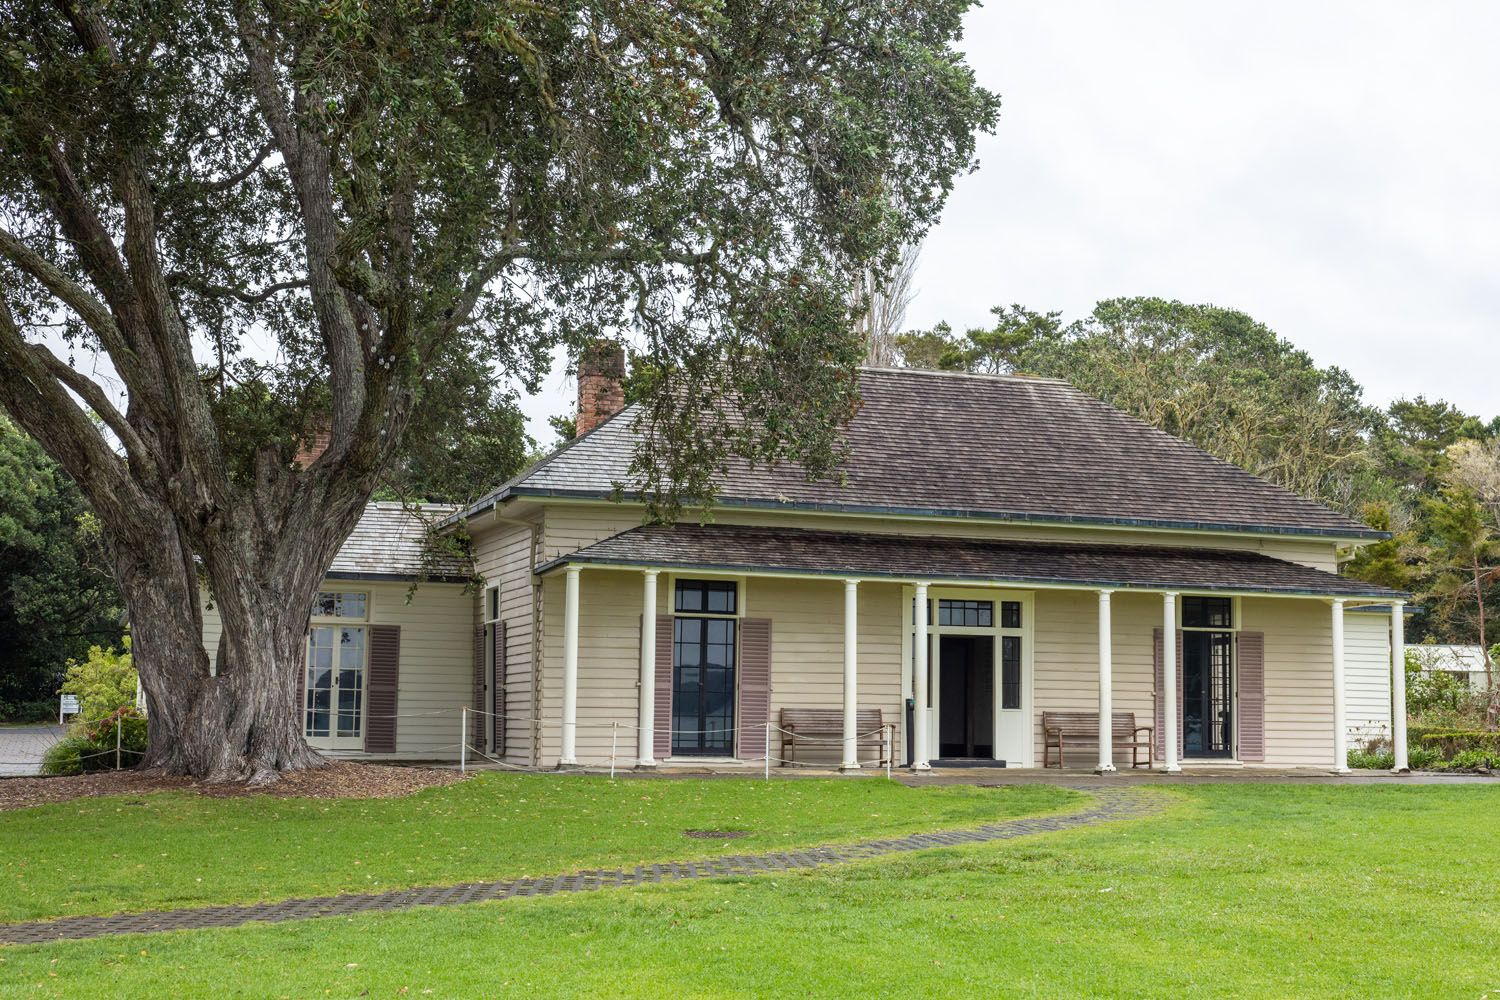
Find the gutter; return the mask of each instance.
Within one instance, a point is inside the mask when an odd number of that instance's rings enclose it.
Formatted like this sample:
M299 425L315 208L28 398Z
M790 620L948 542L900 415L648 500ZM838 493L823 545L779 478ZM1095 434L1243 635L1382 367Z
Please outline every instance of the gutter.
M720 498L714 501L715 506L737 509L965 520L1012 524L1063 525L1110 528L1186 531L1225 534L1304 538L1323 541L1379 541L1391 538L1390 532L1372 529L1334 530L1299 527L1139 518L1122 518L1076 515L1053 515L1019 512L818 502L784 502L735 498ZM560 500L584 500L606 502L623 500L639 502L639 494L625 494L618 498L611 491L555 489L517 486L508 488L469 509L442 522L442 527L493 508L510 499L524 497Z

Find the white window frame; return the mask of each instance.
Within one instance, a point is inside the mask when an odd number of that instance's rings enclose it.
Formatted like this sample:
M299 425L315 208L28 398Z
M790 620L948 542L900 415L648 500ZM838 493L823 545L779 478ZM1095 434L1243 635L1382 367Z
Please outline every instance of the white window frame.
M1035 591L997 587L967 587L929 586L928 596L933 612L929 632L932 644L929 666L931 677L928 726L928 759L938 759L940 706L940 636L945 635L986 635L994 637L993 715L994 729L992 740L994 759L1005 759L1010 766L1030 768L1036 766L1033 728L1035 649ZM1002 641L1003 636L1020 636L1022 643L1021 708L1002 710ZM939 626L938 601L943 599L993 601L992 626ZM912 618L916 588L907 584L902 591L902 648L903 726L905 716L904 699L914 696L914 670L913 643L915 624ZM1021 758L1001 758L1003 725L1006 721L1022 729ZM1001 627L1002 615L1001 604L1007 600L1021 604L1021 628Z
M310 745L320 749L337 750L362 750L367 732L369 696L368 682L370 631L368 626L373 616L373 591L365 588L331 586L327 588L321 588L310 619L303 665L304 676L303 680L304 694L300 712L304 737ZM338 640L337 630L347 627L359 629L363 634L363 662L361 669L360 731L358 737L338 737L337 732L337 681L341 645ZM331 628L335 630L332 665L334 682L330 690L330 727L329 736L307 736L307 697L311 689L310 664L313 628ZM361 616L317 614L322 595L329 594L361 594L364 598L365 613Z
M730 619L736 621L734 651L735 655L734 674L735 697L733 747L728 759L736 759L740 749L739 727L742 702L740 689L743 625L747 606L748 576L744 574L708 571L674 571L663 574L666 578L666 589L664 605L667 615L674 619L673 630L674 644L676 632L675 617ZM680 580L706 580L735 582L736 588L735 612L731 614L716 612L677 612L675 599L676 583ZM717 758L693 755L676 759L701 763ZM669 736L668 759L672 759L671 741ZM673 682L675 686L675 661ZM668 728L672 724L670 714Z
M484 688L479 709L483 723L483 747L499 753L495 740L498 720L494 717L495 695L498 686L497 669L498 665L495 656L495 635L501 618L500 587L497 583L485 587L482 594L483 670Z
M1231 633L1230 652L1231 690L1233 721L1229 757L1194 757L1189 759L1224 764L1238 764L1238 752L1240 741L1240 673L1238 664L1239 642L1238 635L1242 628L1242 598L1238 595L1227 595L1222 593L1185 591L1178 594L1175 615L1178 631L1186 632ZM1229 627L1215 626L1184 626L1183 621L1183 597L1200 597L1226 599L1230 602L1231 623ZM1177 690L1178 698L1183 699L1183 690Z

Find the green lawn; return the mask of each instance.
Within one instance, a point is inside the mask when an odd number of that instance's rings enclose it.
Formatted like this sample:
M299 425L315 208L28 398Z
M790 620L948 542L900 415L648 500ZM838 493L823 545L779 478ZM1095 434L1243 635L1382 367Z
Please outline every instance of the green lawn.
M0 993L18 996L483 996L572 997L941 996L1500 997L1500 854L1491 842L1500 819L1500 787L1189 786L1172 791L1173 808L1156 818L969 848L941 850L808 873L667 886L285 925L0 950Z
M799 846L891 833L969 826L1001 818L1068 807L1081 801L1076 794L1045 787L1001 789L953 788L918 790L884 780L610 780L602 777L491 774L394 800L320 800L272 798L206 798L189 792L97 798L0 813L0 921L259 900L552 873ZM688 839L683 830L750 830L749 836L731 840Z

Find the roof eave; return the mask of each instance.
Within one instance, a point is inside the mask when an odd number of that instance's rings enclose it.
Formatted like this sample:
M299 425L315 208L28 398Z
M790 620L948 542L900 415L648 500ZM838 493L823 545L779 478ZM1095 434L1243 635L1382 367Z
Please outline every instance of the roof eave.
M837 514L942 518L1002 523L1089 526L1304 538L1331 541L1377 541L1390 539L1391 533L1372 529L1335 530L1307 527L1183 521L1163 519L1093 517L979 510L959 508L937 508L763 500L751 498L717 498L713 506L741 509L803 511ZM475 506L465 517L480 513L514 497L550 499L615 501L622 500L639 502L639 494L629 493L617 496L614 492L530 487L519 484Z
M1253 588L1207 585L1191 582L1146 584L1105 579L1070 579L1039 577L950 574L921 575L922 580L937 584L957 583L970 585L980 582L994 585L1040 587L1063 590L1104 589L1153 593L1167 591L1178 591L1245 596L1291 597L1390 602L1410 600L1410 594L1338 592L1293 588ZM627 570L669 569L699 572L766 574L787 577L880 579L898 581L916 579L912 573L839 569L820 570L797 567L727 563L707 563L665 559L648 563L637 560L602 557L577 557L576 553L558 557L538 567L534 574L540 578L566 566L596 567Z

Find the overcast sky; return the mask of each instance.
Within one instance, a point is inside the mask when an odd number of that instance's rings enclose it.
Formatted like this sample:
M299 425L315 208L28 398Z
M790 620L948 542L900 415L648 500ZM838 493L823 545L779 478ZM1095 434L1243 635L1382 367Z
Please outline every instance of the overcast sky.
M907 326L982 324L991 305L1016 302L1077 317L1103 297L1152 295L1243 309L1325 364L1348 369L1377 404L1416 394L1439 396L1486 417L1500 413L1500 61L1500 2L1103 2L994 0L969 16L964 47L982 83L1001 95L1004 108L996 135L981 137L978 172L963 178L924 248ZM559 370L527 405L533 435L550 444L545 416L572 410L572 387Z

